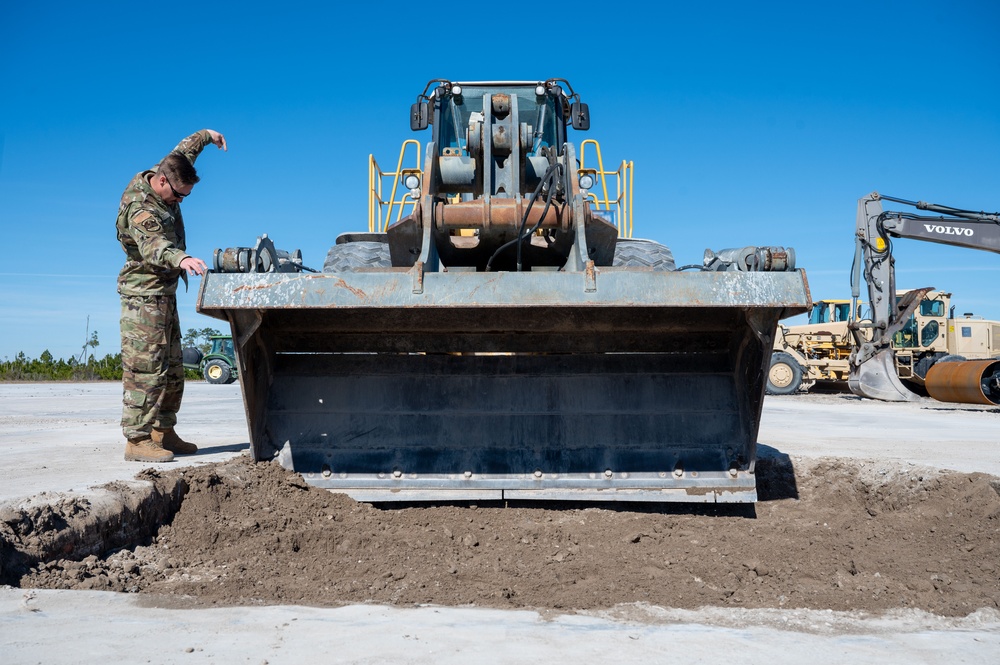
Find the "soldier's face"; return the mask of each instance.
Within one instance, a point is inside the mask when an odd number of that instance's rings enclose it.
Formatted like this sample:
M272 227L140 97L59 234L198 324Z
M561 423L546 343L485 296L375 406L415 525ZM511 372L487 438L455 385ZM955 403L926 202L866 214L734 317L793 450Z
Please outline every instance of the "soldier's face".
M165 175L161 174L153 178L159 186L157 193L166 203L173 204L178 203L191 193L194 185L182 185L175 187Z

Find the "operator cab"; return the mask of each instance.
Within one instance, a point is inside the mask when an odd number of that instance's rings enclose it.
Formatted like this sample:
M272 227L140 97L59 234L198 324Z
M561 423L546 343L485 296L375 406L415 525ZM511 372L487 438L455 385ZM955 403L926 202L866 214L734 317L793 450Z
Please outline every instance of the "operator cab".
M589 129L589 110L572 90L567 94L560 82L570 85L564 79L551 79L540 82L481 82L459 83L432 79L411 109L411 128L419 131L433 124L432 151L426 157L432 173L430 191L465 202L482 197L512 198L527 197L542 183L548 170L563 154L567 140L566 125L570 123L577 129Z
M537 94L539 86L525 85L486 86L471 84L457 87L461 91L457 95L447 92L436 100L435 116L440 118L440 122L434 126L434 140L440 152L455 150L468 153L470 133L484 118L484 105L490 100L493 113L503 112L497 108L500 94L515 100L522 131L529 137L531 142L526 151L529 156L539 154L542 147L560 147L565 143L564 100L558 85L541 95Z

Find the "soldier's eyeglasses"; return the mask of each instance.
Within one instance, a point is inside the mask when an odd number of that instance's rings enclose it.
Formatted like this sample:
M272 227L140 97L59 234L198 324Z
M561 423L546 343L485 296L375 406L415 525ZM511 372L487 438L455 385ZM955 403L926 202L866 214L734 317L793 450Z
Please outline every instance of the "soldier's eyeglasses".
M181 193L176 190L173 186L169 179L164 174L164 177L173 195L177 198L181 199L189 195L189 193L187 194Z

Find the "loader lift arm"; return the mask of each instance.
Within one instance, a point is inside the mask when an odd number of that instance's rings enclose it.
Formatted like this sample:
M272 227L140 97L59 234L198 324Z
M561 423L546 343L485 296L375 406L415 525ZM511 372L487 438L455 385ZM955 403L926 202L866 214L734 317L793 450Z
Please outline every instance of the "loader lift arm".
M896 373L891 342L894 333L904 325L930 287L910 292L897 303L892 238L903 238L944 244L1000 253L1000 213L977 212L919 201L915 202L873 192L858 201L856 225L856 248L851 277L852 293L852 307L855 312L859 296L862 270L867 287L872 316L871 323L856 321L851 324L856 349L851 353L849 386L854 393L861 396L889 401L912 401L917 397L902 385ZM919 215L911 212L889 211L883 209L883 199L938 215ZM871 328L870 342L862 335L861 328Z

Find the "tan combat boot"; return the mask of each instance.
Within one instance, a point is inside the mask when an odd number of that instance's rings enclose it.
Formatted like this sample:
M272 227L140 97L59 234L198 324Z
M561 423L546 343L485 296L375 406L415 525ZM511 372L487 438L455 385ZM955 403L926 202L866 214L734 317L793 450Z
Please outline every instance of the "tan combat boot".
M174 460L174 454L149 438L133 441L127 441L125 455L125 461L152 462L169 462Z
M195 444L184 441L177 435L173 428L162 429L154 428L151 433L153 443L175 454L185 455L197 453L198 448Z

